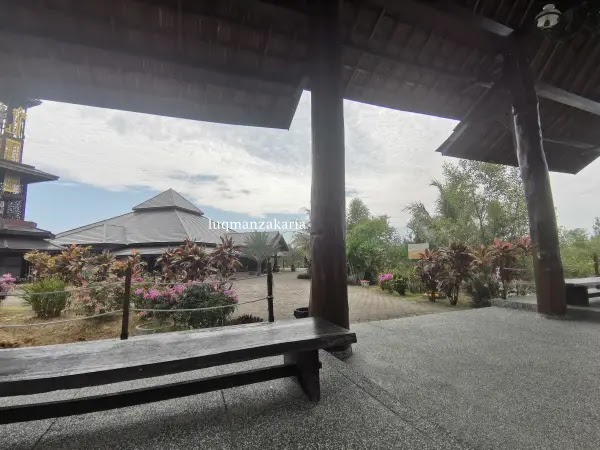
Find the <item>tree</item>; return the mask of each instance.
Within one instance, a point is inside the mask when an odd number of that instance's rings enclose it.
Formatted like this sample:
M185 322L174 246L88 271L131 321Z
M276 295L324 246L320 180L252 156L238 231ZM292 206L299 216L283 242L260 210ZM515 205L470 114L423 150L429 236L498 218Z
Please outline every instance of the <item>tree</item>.
M587 230L582 228L568 229L560 226L559 233L560 249L564 272L566 277L586 277L598 274L598 255L600 255L600 235L589 236Z
M446 246L454 242L464 242L470 244L489 244L495 237L504 240L513 240L528 234L528 216L519 171L515 168L481 162L461 160L458 164L445 163L443 167L443 178L439 180L432 180L431 185L437 189L438 195L435 205L435 210L432 215L421 202L413 202L404 209L411 214L407 226L412 240L418 242L429 242L433 247Z
M594 221L593 228L593 232L594 236L600 236L600 217L596 217Z
M360 198L353 198L349 204L347 216L347 223L346 232L350 231L353 227L362 221L367 220L371 217L370 210Z
M311 273L311 231L310 210L306 208L302 209L307 215L307 219L305 222L303 229L295 233L293 238L291 242L292 246L298 251L302 253L306 265L307 273L310 277Z
M254 232L245 238L245 248L243 249L243 253L257 262L258 266L257 275L262 274L262 262L272 255L273 249L269 242L268 234L264 232Z
M391 264L391 256L396 245L398 245L395 239L395 230L390 224L387 216L374 217L376 218L365 219L353 226L348 232L346 238L346 243L347 259L352 273L357 274L362 277L365 273L369 273L373 278L379 272Z

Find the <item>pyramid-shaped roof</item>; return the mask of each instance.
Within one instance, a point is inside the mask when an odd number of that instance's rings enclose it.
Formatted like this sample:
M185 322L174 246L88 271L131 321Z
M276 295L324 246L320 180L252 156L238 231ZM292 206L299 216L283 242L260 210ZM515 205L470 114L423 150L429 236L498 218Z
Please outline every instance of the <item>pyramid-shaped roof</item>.
M211 225L211 221L203 215L202 211L174 190L170 189L134 207L133 212L57 234L56 238L53 242L59 245L77 244L82 245L100 245L104 244L121 245L150 244L155 243L179 243L189 239L204 244L219 244L223 231Z
M169 189L149 199L134 207L133 208L134 211L158 209L178 209L183 210L201 215L203 215L203 212L180 194L173 189Z

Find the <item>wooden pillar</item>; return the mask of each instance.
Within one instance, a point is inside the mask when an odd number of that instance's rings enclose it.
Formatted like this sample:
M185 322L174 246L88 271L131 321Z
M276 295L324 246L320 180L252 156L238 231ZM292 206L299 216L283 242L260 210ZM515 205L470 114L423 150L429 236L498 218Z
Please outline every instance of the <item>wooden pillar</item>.
M311 33L312 38L311 51L312 61L311 82L312 170L311 213L311 237L312 269L310 310L311 316L320 317L345 328L349 328L348 298L346 278L345 228L345 159L344 134L341 50L340 18L341 2L337 0L312 0Z
M546 158L543 148L538 99L535 90L534 80L528 63L515 43L505 57L505 69L512 100L512 120L513 136L523 183L528 210L531 237L533 246L533 258L538 312L550 315L564 315L566 311L566 293L563 270L560 256L558 232Z

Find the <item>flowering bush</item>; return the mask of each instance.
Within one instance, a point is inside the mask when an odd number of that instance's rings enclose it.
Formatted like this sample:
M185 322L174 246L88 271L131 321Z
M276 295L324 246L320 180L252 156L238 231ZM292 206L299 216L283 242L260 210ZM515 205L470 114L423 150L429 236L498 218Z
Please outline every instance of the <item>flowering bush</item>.
M125 288L123 279L112 275L106 281L99 283L89 283L85 282L79 287L71 288L72 309L78 314L89 316L105 313L122 309L125 296Z
M167 286L156 285L156 284L138 288L134 292L133 300L136 308L145 309L159 309L163 310L192 309L219 307L214 309L199 311L191 311L167 313L157 312L141 312L142 317L152 317L161 322L172 320L175 326L186 328L201 328L226 325L238 302L237 293L232 289L223 289L222 283L204 284L193 282L178 284Z
M190 312L178 312L173 314L173 319L176 326L180 326L186 328L207 328L227 325L231 315L235 311L235 306L238 302L237 296L233 290L221 291L217 285L201 284L197 284L191 286L186 289L177 304L177 309L216 308L207 310Z
M0 303L6 298L7 294L14 290L14 284L16 280L11 274L6 273L0 277Z
M381 289L384 290L392 291L393 289L392 280L393 282L393 274L389 273L385 273L387 274L381 274L379 277L379 281Z

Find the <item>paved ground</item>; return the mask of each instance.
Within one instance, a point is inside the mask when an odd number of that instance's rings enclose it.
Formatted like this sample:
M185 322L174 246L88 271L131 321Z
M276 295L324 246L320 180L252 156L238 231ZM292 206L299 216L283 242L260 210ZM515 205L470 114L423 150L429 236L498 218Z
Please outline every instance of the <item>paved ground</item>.
M68 449L72 448L109 449L192 449L197 448L254 449L359 449L363 448L434 449L600 449L600 349L600 326L596 323L542 319L533 312L492 307L483 309L357 324L352 326L358 337L353 356L343 363L323 353L322 400L318 405L309 403L292 380L280 380L148 405L54 420L0 426L0 449ZM116 389L112 386L64 392L60 396L80 396ZM199 373L171 376L171 380L197 377ZM148 384L138 381L123 384L117 389ZM44 401L42 395L12 401ZM231 370L231 366L202 372L206 374ZM0 399L0 405L7 405L11 399Z
M389 397L387 393L354 373L343 363L324 353L321 357L323 364L321 380L322 386L322 400L318 405L309 402L293 379L284 379L158 403L66 418L0 426L0 448L5 449L183 449L336 449L466 449L445 431L404 410L402 405ZM168 378L181 380L228 371L236 366L246 368L259 366L245 363L217 369L200 371ZM97 394L115 388L100 387L91 389L61 392L61 398ZM42 396L13 398L20 403L42 400ZM260 365L280 363L279 358L260 361ZM140 386L147 383L139 382L121 383L122 387ZM0 405L7 405L9 400L0 398Z
M477 448L498 449L599 449L600 443L600 324L592 322L545 319L534 312L493 307L459 313L358 324L353 327L358 337L353 356L347 363L420 415L425 417Z
M348 286L350 318L351 323L453 311L464 308L460 304L455 307L449 305L447 300L440 300L435 303L430 303L426 298L393 296L383 293L379 287L364 288L357 286ZM310 290L310 280L297 279L298 272L282 272L274 274L274 315L276 320L292 319L294 309L308 305ZM246 301L266 296L266 276L240 280L233 285L240 297L240 303ZM267 306L266 301L247 305L241 305L238 309L238 314L252 314L267 319Z

